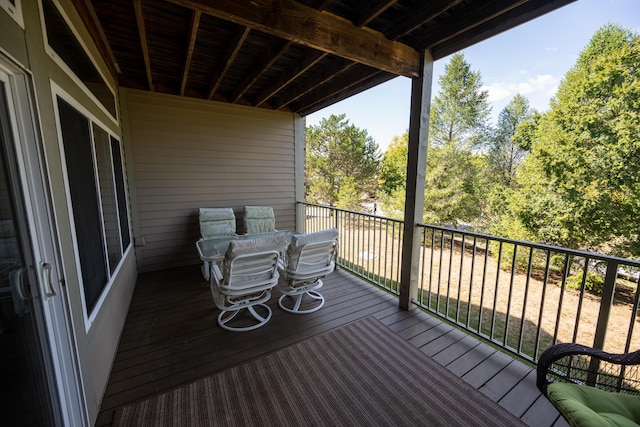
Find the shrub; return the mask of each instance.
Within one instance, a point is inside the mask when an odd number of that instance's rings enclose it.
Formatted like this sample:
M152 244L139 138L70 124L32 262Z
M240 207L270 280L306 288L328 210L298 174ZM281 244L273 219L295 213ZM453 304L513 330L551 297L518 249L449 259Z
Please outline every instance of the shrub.
M604 280L602 276L591 272L587 272L585 283L585 289L589 291L601 294L603 289ZM570 275L572 276L567 277L566 283L566 287L572 289L581 289L583 276L582 274Z

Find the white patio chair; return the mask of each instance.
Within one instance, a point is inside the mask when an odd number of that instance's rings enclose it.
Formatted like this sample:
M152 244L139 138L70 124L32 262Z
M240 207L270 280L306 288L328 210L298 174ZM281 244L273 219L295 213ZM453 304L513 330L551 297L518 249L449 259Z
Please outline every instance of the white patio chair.
M274 212L272 207L258 206L244 206L244 215L243 220L246 234L257 234L275 231L275 219Z
M212 265L211 271L210 288L216 305L221 311L218 317L218 323L222 328L233 331L247 331L255 329L267 323L272 315L271 309L264 303L269 300L272 288L277 285L279 279L278 266L279 257L286 245L286 239L284 235L279 235L252 239L231 241L221 268L216 264Z
M285 255L285 259L281 263L280 268L285 284L282 288L282 294L278 301L280 308L288 312L299 314L310 313L320 309L324 304L324 297L316 290L323 286L323 277L335 270L335 256L337 248L338 231L333 229L323 231L293 236Z
M232 208L199 208L199 226L202 239L208 239L224 237L236 235L236 220L234 212ZM201 270L205 280L209 280L210 270L210 266L208 261L204 261Z

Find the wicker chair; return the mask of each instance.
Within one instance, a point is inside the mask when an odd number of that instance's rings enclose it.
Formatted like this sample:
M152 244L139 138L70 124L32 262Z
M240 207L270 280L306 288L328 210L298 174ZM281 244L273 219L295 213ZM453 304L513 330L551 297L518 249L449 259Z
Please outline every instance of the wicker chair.
M539 359L537 369L537 386L572 426L596 426L631 425L640 424L640 350L631 353L615 354L577 344L557 344L546 350Z

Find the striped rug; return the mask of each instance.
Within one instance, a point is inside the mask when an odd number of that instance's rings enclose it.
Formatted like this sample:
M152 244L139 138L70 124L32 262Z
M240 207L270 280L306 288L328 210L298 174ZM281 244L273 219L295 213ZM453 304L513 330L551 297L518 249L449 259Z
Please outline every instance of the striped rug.
M439 426L454 426L523 425L520 420L398 336L372 316L322 334L192 383L118 409L114 416L113 426Z

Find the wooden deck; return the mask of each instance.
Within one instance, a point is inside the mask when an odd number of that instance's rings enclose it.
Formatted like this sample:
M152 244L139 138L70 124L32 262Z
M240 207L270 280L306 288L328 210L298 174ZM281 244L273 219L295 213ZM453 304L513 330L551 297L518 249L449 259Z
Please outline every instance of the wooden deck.
M199 265L140 275L96 426L109 426L117 407L184 384L366 316L374 316L401 336L488 396L532 426L568 425L535 386L535 370L468 335L419 310L405 311L399 309L396 298L342 271L336 271L326 278L322 292L326 299L326 305L317 312L306 315L288 314L277 308L277 289L269 303L273 310L273 317L267 325L254 331L239 333L227 332L216 325L217 312L206 282L200 276Z

